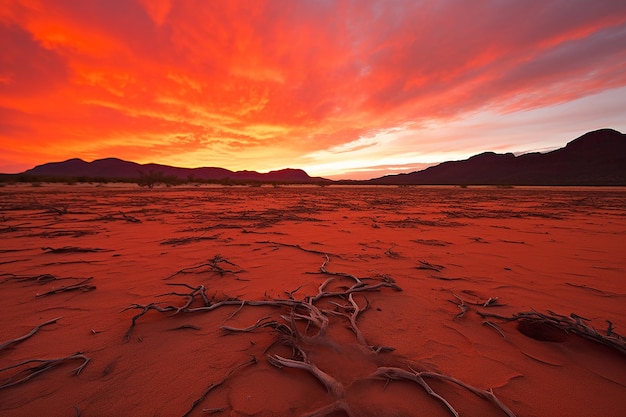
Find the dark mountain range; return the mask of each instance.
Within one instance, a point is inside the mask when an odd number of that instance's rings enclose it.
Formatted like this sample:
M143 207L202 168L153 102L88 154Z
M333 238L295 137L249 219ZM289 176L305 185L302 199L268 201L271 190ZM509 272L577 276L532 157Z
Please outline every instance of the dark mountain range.
M565 147L546 153L530 153L517 156L511 153L501 154L487 152L476 155L466 160L445 162L420 171L405 174L389 175L365 181L336 181L340 184L453 185L626 185L626 135L612 129L603 129L587 133L568 143ZM298 169L286 169L264 173L252 171L232 171L221 168L182 168L156 164L140 164L113 158L108 158L89 162L77 159L40 165L19 175L43 178L96 178L134 180L151 178L154 183L164 179L212 181L306 183L333 183L333 181L318 177L310 177L305 171Z
M516 156L511 153L501 154L487 152L476 155L466 160L445 162L421 171L406 174L388 175L365 182L371 184L456 185L460 184L475 185L626 185L626 135L611 129L601 129L586 134L568 143L565 147L546 153L532 153Z
M126 161L115 158L108 158L87 162L76 158L61 162L47 163L26 171L22 175L41 177L70 178L84 177L88 178L137 179L150 177L171 178L182 180L225 181L223 180L244 181L303 183L329 181L322 178L310 177L305 171L298 169L286 169L264 173L260 173L253 171L231 171L226 169L209 167L197 168L184 168L155 164L140 164Z

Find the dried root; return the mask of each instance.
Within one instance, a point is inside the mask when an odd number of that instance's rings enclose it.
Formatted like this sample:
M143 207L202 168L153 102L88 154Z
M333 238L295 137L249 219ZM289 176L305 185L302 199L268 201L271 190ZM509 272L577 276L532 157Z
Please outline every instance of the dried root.
M367 284L364 280L350 274L328 272L325 267L329 260L326 254L325 261L320 269L323 273L332 275L319 286L317 296L307 296L302 300L294 300L292 293L288 299L254 300L242 300L229 298L218 302L211 302L207 296L205 287L201 285L196 287L182 283L170 284L187 288L192 291L187 293L170 292L159 296L167 296L172 295L185 298L185 303L179 306L151 303L146 305L134 304L124 309L141 309L142 311L133 317L130 327L123 338L128 342L138 319L151 310L163 313L195 313L208 312L226 306L238 305L240 309L244 306L260 306L289 307L293 309L291 317L286 321L292 321L303 320L307 321L307 326L312 325L318 328L317 336L310 336L306 333L298 335L303 341L313 337L323 336L328 326L328 317L314 304L321 299L334 298L350 299L352 315L346 315L350 320L352 329L357 336L359 342L367 346L364 338L356 324L356 320L359 314L366 309L361 310L351 297L355 293L374 291L384 288L391 288L397 291L402 290L390 276L382 276L381 281L375 284ZM354 281L353 285L341 291L327 291L326 287L339 277L344 277ZM181 272L188 272L203 267L209 266L213 270L219 267L224 273L234 271L227 271L218 266L220 262L234 264L216 255L211 262L195 267L182 269L169 278ZM276 321L265 322L261 320L254 325L250 326L249 331L262 327L279 325ZM391 347L371 347L376 352L393 350ZM244 331L249 328L240 329L221 326L226 331ZM203 299L201 305L193 308L194 301L199 298Z
M42 297L51 295L63 292L78 291L88 292L96 289L95 285L88 284L94 277L90 277L82 280L81 282L62 287L52 289L52 290L42 293L38 293L35 297Z
M418 261L419 265L415 268L423 270L431 270L437 272L441 272L441 270L445 268L443 265L433 264L423 260Z
M108 249L94 248L89 248L70 246L67 246L58 248L46 247L40 248L47 253L52 254L80 253L84 253L107 252L112 251Z
M319 286L317 295L304 298L307 302L312 303L324 298L335 297L346 297L352 293L373 291L385 287L391 288L397 291L403 291L390 276L381 276L381 281L376 284L368 284L364 282L365 278L359 278L351 274L340 272L332 272L327 270L325 266L329 263L329 258L326 254L326 258L320 269L320 273L331 276L327 279ZM336 277L341 277L348 278L356 283L343 291L326 291L327 286L336 280Z
M294 293L303 287L286 293L289 298L283 299L246 300L232 298L216 301L208 297L204 286L193 286L186 284L170 284L185 288L190 292L170 292L161 296L182 297L183 301L179 306L165 303L133 304L127 309L140 309L139 313L132 318L131 324L124 337L129 340L138 319L152 310L172 315L209 312L227 306L237 307L225 321L230 320L246 306L262 306L288 310L272 315L263 316L248 326L236 327L223 323L220 328L226 333L238 333L269 329L278 336L263 352L267 352L278 342L291 349L291 356L287 357L276 354L267 355L268 362L275 367L297 369L307 372L324 386L332 399L330 404L304 415L310 417L321 417L342 413L349 416L355 416L346 400L346 391L350 388L328 373L322 370L307 357L306 347L323 342L330 323L329 316L334 315L346 318L358 343L374 353L389 351L394 349L386 346L370 346L358 325L358 318L371 307L367 298L360 305L354 294L379 291L384 288L402 291L391 277L379 274L374 278L362 278L346 273L328 271L327 266L330 259L326 254L319 273L329 276L317 289L317 294L305 296L301 299L294 299ZM367 379L406 380L416 382L441 403L454 417L459 415L451 404L427 384L427 379L435 379L454 383L491 402L510 417L515 415L489 390L481 390L454 378L437 373L408 371L400 368L385 367L379 369ZM257 362L253 359L234 368L219 382L210 385L182 417L188 417L211 391L223 384L239 368ZM189 272L207 266L217 273L220 262L227 262L218 256L211 263L178 271ZM317 304L321 300L336 307L332 310L320 309ZM462 316L468 308L460 297L455 295L461 304ZM338 282L348 280L350 286L337 286ZM223 411L224 408L206 410L211 413ZM377 282L367 282L373 279Z
M607 320L608 326L604 335L586 323L590 320L573 313L567 316L548 311L548 315L534 311L517 313L509 317L478 311L477 314L484 318L494 318L508 322L513 321L523 321L527 323L536 323L549 325L568 333L572 333L592 341L605 345L626 355L626 338L615 332L611 322Z
M499 408L509 417L515 417L514 413L496 397L492 390L484 390L471 386L460 380L446 375L427 371L418 372L413 370L409 371L400 368L390 367L381 367L370 376L370 378L384 379L388 381L393 380L406 380L415 382L422 386L427 393L439 401L453 416L458 417L459 413L454 408L447 400L433 390L426 381L425 378L435 379L454 383L462 387L476 395L489 401Z
M297 244L293 244L283 243L272 241L258 241L255 243L262 244L269 244L277 246L289 247L297 249L305 252L327 256L328 255L324 252L310 249L307 249Z
M31 359L0 369L0 372L2 372L20 367L25 365L34 364L38 364L36 365L22 370L13 375L12 375L0 384L0 389L11 387L28 381L38 375L59 365L69 361L78 360L82 361L83 363L72 371L74 375L78 375L90 361L90 358L80 353L75 354L60 358L48 359Z
M121 211L120 211L118 217L114 214L110 214L101 216L94 220L105 221L114 221L121 220L126 221L132 223L141 223L141 220L135 217L126 214Z
M456 304L460 310L460 312L454 317L459 318L464 317L465 313L469 310L469 308L465 303L465 302L462 298L457 295L453 293L452 295L459 300L459 304Z
M51 274L27 275L3 274L0 276L7 276L4 281L5 282L11 281L24 282L31 281L40 284L56 280L63 279L65 278L59 278Z
M334 378L320 369L313 363L285 358L278 355L272 355L267 357L270 363L278 368L284 367L301 369L307 371L323 384L329 393L336 399L340 399L345 397L345 390L342 384Z
M183 294L175 292L172 292L159 295L159 297L171 295L179 296L187 298L187 302L182 306L177 309L176 313L177 313L191 306L194 301L196 296L199 295L202 299L204 306L209 306L210 302L206 293L206 289L203 284L196 287L193 287L184 283L172 283L166 285L175 286L182 286L188 288L192 290L189 294Z
M456 303L453 301L450 302L454 303L461 311L454 317L459 318L464 316L466 312L470 310L469 305L485 307L503 306L505 304L501 304L498 297L491 297L484 301L468 301L462 298L458 295L454 293L451 294L460 302ZM473 292L465 290L469 293L473 295ZM487 322L483 324L488 324Z
M30 332L20 337L6 341L0 344L0 351L11 345L19 343L29 338L39 331L43 327L47 325L54 324L63 317L57 317L57 318L47 321L34 327Z
M245 271L241 269L232 270L222 267L221 264L225 264L233 266L239 268L236 264L229 261L218 254L211 259L207 262L196 266L184 268L163 279L170 279L180 274L197 273L205 272L205 271L217 273L221 276L228 274L236 275Z
M253 365L258 363L256 357L252 356L250 360L244 362L236 366L228 372L226 376L220 381L216 383L212 383L201 395L200 397L195 400L187 411L181 417L186 417L190 415L193 411L208 395L211 391L218 387L222 385L238 370L249 365Z
M482 322L483 325L487 325L491 327L497 331L503 338L507 338L506 337L504 333L500 328L499 326L498 326L493 322L486 320Z
M215 240L219 238L221 234L210 236L197 236L178 238L172 238L164 240L159 243L162 245L167 245L176 246L185 245L190 243L197 242L205 240Z

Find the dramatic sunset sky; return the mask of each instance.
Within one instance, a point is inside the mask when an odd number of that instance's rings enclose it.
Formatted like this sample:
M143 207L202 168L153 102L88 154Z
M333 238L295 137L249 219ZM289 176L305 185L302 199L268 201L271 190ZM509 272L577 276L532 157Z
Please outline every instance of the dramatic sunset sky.
M263 172L288 167L303 168L311 175L333 178L369 178L387 173L410 172L443 160L462 159L483 151L510 152L544 151L557 148L588 131L608 126L626 133L626 0L444 0L440 1L398 0L211 0L0 0L0 173L20 172L42 163L78 157L88 161L107 157L188 167L217 166L235 170L249 169Z

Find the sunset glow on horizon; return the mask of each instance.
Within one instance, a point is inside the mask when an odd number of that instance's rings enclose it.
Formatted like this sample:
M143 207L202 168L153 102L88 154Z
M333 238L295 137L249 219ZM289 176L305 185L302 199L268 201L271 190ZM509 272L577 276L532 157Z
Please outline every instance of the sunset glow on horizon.
M290 167L301 168L313 176L361 179L394 173L414 171L445 160L464 159L482 151L513 152L544 151L557 148L588 131L606 127L626 132L626 3L620 0L504 1L434 1L396 0L320 1L85 0L0 0L0 173L18 173L42 163L78 158L88 161L111 157L142 163L150 162L185 167L209 166L264 172Z

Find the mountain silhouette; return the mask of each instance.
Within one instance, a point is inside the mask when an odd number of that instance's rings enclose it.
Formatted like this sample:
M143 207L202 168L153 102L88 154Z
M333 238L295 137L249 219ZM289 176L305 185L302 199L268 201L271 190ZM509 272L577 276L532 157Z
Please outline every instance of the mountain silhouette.
M263 173L252 171L232 171L222 168L207 167L197 168L183 168L157 164L140 164L115 158L98 159L92 162L86 162L77 158L66 161L47 163L33 168L24 172L23 175L46 177L69 178L83 177L90 178L134 179L157 174L161 176L185 180L191 179L209 181L221 181L225 180L242 181L277 182L284 182L303 183L324 181L324 179L310 176L304 171L300 169L285 169Z
M363 181L348 180L334 182L339 184L412 185L626 185L626 135L612 129L601 129L587 133L568 143L565 147L546 153L530 153L517 156L511 153L500 154L492 152L485 152L461 161L448 161L421 171L403 174L390 175ZM155 164L140 164L115 158L107 158L88 162L78 159L40 165L19 175L47 178L77 178L138 179L155 174L161 177L175 178L179 180L262 182L305 183L333 183L333 181L318 177L311 177L302 169L286 169L264 173L252 171L232 171L222 168L209 167L197 168L184 168Z
M565 147L546 153L530 153L517 156L511 153L501 154L486 152L473 156L466 160L445 162L427 169L406 174L389 175L365 181L370 184L385 184L444 185L464 184L469 185L626 185L626 135L612 129L602 129L589 132L570 142Z

